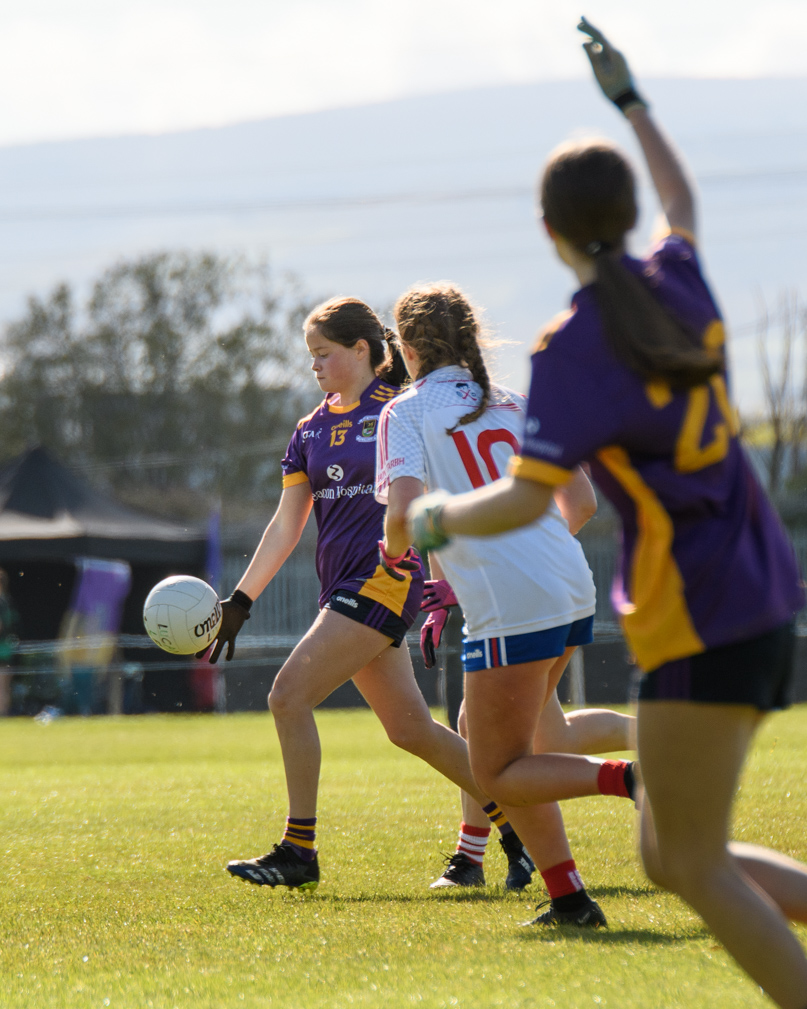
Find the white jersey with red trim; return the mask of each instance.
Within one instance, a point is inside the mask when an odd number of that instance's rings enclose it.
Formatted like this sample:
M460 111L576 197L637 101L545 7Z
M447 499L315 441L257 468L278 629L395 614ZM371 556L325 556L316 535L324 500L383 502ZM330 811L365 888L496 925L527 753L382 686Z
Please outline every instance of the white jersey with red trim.
M554 500L540 521L525 528L492 537L455 537L439 554L440 563L457 596L466 618L466 635L472 640L545 630L593 615L596 589L580 544L571 534ZM467 369L451 366L435 370L385 406L380 416L377 446L376 499L386 504L390 484L400 477L410 476L421 480L429 490L443 489L455 495L489 483L506 473L509 458L519 451L525 420L526 397L494 385L487 410L478 419L464 426L457 424L461 416L475 409L483 394Z

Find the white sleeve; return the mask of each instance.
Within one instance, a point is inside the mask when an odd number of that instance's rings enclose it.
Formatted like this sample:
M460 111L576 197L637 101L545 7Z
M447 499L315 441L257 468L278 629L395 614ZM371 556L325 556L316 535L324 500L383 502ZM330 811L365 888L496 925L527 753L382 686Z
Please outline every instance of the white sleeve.
M412 476L426 483L426 467L425 448L419 419L421 411L416 397L400 400L393 400L384 407L380 416L377 445L375 498L382 504L387 504L389 487L396 479L405 476Z

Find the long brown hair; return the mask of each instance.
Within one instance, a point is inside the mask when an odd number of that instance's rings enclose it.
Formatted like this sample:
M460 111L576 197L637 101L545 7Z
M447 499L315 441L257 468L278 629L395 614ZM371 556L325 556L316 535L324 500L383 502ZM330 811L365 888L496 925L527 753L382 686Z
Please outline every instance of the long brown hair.
M409 379L405 364L396 345L394 332L384 325L371 308L359 299L348 297L334 297L314 308L304 322L303 329L316 326L329 341L351 348L361 339L366 341L369 348L370 364L376 374L394 386L401 386Z
M544 217L550 228L594 261L596 272L595 290L605 334L617 359L647 380L664 379L674 388L688 388L701 384L723 367L722 353L702 347L702 335L663 307L646 284L620 261L626 233L633 228L637 215L634 172L620 151L605 141L591 141L563 146L550 156L541 181L540 199Z
M482 391L482 400L476 409L460 417L459 424L468 424L483 414L490 400L490 381L483 357L480 343L483 337L480 325L473 307L460 289L446 281L428 285L412 287L399 298L394 307L394 315L401 340L417 352L420 362L417 378L422 378L440 366L454 364L468 368Z

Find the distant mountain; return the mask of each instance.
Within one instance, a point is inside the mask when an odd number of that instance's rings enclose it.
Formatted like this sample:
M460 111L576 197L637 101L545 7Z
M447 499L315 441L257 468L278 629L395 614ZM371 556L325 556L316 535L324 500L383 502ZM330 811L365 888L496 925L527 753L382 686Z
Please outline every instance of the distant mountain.
M624 123L588 81L489 88L161 136L124 136L0 149L0 320L14 318L30 292L44 293L63 278L83 285L114 260L149 250L177 247L241 250L267 258L277 271L293 270L315 295L353 293L384 309L414 280L445 278L456 280L483 306L499 337L516 342L499 350L499 377L518 387L525 387L527 350L540 323L564 306L572 289L570 276L556 263L536 223L532 191L539 166L555 143L582 132L604 133L632 146ZM683 150L698 181L702 201L703 245L708 270L734 331L732 349L740 404L750 409L759 399L754 328L761 296L773 307L780 289L803 286L807 277L807 80L646 81L646 90L661 120ZM647 192L639 241L646 239L655 210Z

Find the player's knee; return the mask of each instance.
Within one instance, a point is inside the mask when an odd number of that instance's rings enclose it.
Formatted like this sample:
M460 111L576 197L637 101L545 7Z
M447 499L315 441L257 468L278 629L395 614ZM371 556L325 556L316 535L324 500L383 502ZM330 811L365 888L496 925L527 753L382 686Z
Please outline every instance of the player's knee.
M462 738L467 740L467 722L465 710L465 704L463 699L459 712L457 726L457 731Z
M524 798L517 793L512 793L503 779L503 772L507 769L497 767L480 760L475 761L472 759L471 764L472 774L480 790L500 804L515 806L525 805Z
M427 749L432 734L431 729L431 724L426 724L420 719L404 719L385 725L385 729L389 740L395 746L415 755L419 755Z
M643 842L640 847L642 861L645 872L651 882L655 885L662 889L668 890L672 889L667 875L664 870L664 865L655 846L651 844L647 844Z
M720 859L716 862L701 857L696 847L684 846L680 847L661 844L657 846L642 845L641 851L643 864L648 877L656 886L675 893L691 903L693 898L711 888L714 882L721 874Z
M268 696L268 707L275 718L281 718L291 715L300 710L311 706L306 704L305 699L293 687L279 680L276 680Z

